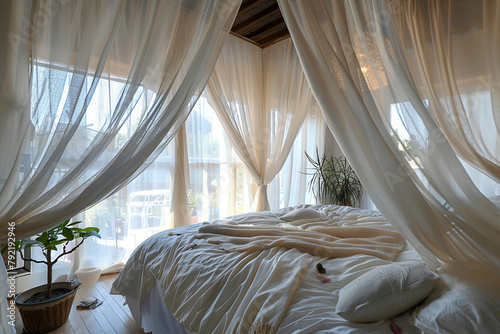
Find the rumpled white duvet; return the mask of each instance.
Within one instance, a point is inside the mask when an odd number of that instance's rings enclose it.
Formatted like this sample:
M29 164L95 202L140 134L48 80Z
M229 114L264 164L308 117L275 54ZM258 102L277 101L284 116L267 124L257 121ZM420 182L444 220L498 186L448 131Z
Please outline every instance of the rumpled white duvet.
M290 222L280 218L294 209L286 209L276 213L267 212L246 214L215 222L211 225L193 225L159 233L147 240L137 248L114 283L114 290L141 302L147 296L156 282L166 291L163 300L179 323L183 325L188 333L391 333L389 321L381 321L369 324L357 324L349 322L336 315L335 308L340 288L375 266L397 261L421 260L417 254L392 228L378 212L335 206L311 206L307 208L321 213L321 218L304 218ZM366 247L365 242L358 242L354 236L343 238L329 235L318 242L339 241L341 254L347 249L350 256L327 258L324 253L302 252L290 244L296 241L286 240L286 244L278 243L272 247L260 246L256 249L251 242L263 237L247 234L266 228L261 225L275 226L278 231L290 229L301 235L328 228L342 227L342 231L371 231L363 239L376 247L367 247L365 251L353 253L352 246ZM316 263L320 263L325 267L331 283L324 283L317 278ZM409 333L415 330L402 318L392 320ZM243 225L247 232L242 236L234 235L234 227L238 225ZM377 248L387 250L392 254L377 255ZM203 234L196 234L201 226L209 226L202 229ZM230 230L229 236L220 232ZM392 237L387 239L384 234Z

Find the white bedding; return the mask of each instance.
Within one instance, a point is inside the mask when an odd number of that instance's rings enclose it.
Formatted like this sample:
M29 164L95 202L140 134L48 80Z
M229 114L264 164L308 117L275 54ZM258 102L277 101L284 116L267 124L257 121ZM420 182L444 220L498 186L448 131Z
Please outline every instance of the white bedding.
M317 257L292 249L277 247L252 253L226 252L215 245L195 237L200 225L192 225L159 233L145 241L132 255L113 285L115 290L134 302L135 313L144 312L145 305L150 302L149 293L157 284L155 291L164 291L162 299L179 323L183 325L188 333L247 333L250 329L281 333L393 333L390 326L391 321L407 333L420 333L408 321L408 313L392 319L371 323L352 323L338 316L335 312L339 289L375 266L391 263L378 257L362 254L331 259ZM306 217L297 222L279 218L292 212L292 207L275 213L269 212L245 214L229 218L232 224L286 224L303 226L316 225L321 219L338 226L365 226L393 230L389 223L377 212L336 206L308 206L320 214L324 219ZM416 251L407 244L394 261L421 261ZM330 283L322 283L317 276L316 263L320 263L326 268Z

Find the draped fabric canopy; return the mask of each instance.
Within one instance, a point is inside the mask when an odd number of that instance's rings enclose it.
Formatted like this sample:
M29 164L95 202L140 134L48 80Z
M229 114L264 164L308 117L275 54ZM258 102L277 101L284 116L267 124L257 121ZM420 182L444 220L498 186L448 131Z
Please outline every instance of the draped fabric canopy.
M193 1L117 0L108 1L78 0L73 1L55 0L40 1L14 0L2 2L0 13L0 42L5 52L0 53L0 229L7 232L10 222L15 222L15 238L19 240L45 230L93 205L123 187L151 163L165 147L189 114L208 78L239 7L239 2L222 0ZM6 319L7 275L3 261L0 265L0 286L1 318ZM13 327L3 320L0 332L13 332ZM0 243L6 243L8 234L0 233Z
M235 1L139 1L135 0L93 1L51 1L11 1L2 15L5 43L9 52L2 63L1 110L2 158L0 168L0 226L3 230L10 221L16 222L16 237L20 239L44 230L96 203L118 190L142 171L162 151L186 118L208 78L239 7ZM106 110L96 109L96 104L103 105L101 99L105 101ZM6 241L6 234L1 234L0 241Z
M429 101L428 111L439 126L447 140L459 156L495 180L500 182L500 100L498 57L500 50L500 30L496 19L500 17L500 4L493 1L486 2L478 1L471 3L429 1L424 5L414 1L401 2L395 21L409 64L412 77L421 97Z
M415 73L420 73L422 79L432 71L421 61L411 61L410 52L428 57L418 42L420 38L444 34L462 34L470 29L467 5L474 7L476 1L461 1L463 11L453 11L453 20L441 20L442 27L419 21L418 38L402 39L409 34L404 29L412 12L417 7L439 9L443 13L454 6L454 1L410 1L401 3L383 0L302 2L293 0L278 0L311 88L336 139L376 205L391 222L419 251L432 268L441 265L434 257L446 262L456 262L471 268L485 266L499 273L500 269L500 210L478 190L465 170L457 154L466 159L476 158L472 163L494 173L496 167L493 159L489 159L490 166L483 166L489 153L486 147L474 149L471 140L479 131L464 136L443 126L437 115L449 125L454 125L456 120L438 111L446 107L447 102L458 97L438 94L432 99L422 93L432 89L431 83L418 87ZM484 11L477 13L484 24L474 26L484 38L478 41L479 47L469 51L477 54L477 59L486 59L492 69L498 69L497 40L491 47L489 38L498 36L498 28L490 22L500 22L495 2L483 1ZM446 50L450 54L439 60L449 68L459 65L463 71L472 65L459 62L460 58L451 45L440 45L438 40L432 40L434 49L438 51ZM402 121L405 133L397 133L390 125L391 108ZM443 69L443 79L449 80L449 86L462 85L461 81ZM495 79L490 77L491 85L484 87L489 96L496 96ZM490 119L498 116L493 97L492 108L482 110ZM453 30L457 24L455 20L460 20L462 29ZM459 151L457 146L467 143L471 144ZM476 96L468 95L468 99L480 99ZM474 72L470 77L479 80ZM468 156L467 150L475 151ZM448 109L450 115L456 111ZM447 90L444 84L440 89Z
M268 209L266 186L283 166L296 134L314 101L297 60L299 60L330 129L377 207L417 249L432 268L443 262L457 262L469 268L485 266L500 274L500 210L480 192L463 166L462 160L499 182L500 68L500 6L497 1L464 1L316 0L312 1L278 0L280 7L293 39L264 50L230 36L210 80L207 91L229 137L259 188L255 202L256 210ZM120 189L147 167L171 140L188 115L214 67L240 3L226 0L194 1L117 0L102 2L95 0L10 1L2 2L0 42L7 48L0 56L0 229L5 230L11 220L16 223L16 237L20 239L38 233L79 212ZM403 128L396 129L392 117L399 118ZM95 101L107 107L96 112ZM185 152L178 151L177 158L185 161ZM0 234L0 242L6 241L7 234Z
M267 186L281 169L287 158L296 136L308 112L314 108L315 102L304 75L291 40L285 40L263 50L234 36L229 36L207 85L207 92L210 102L214 107L235 150L247 168L258 188L253 207L257 211L270 210L266 190Z

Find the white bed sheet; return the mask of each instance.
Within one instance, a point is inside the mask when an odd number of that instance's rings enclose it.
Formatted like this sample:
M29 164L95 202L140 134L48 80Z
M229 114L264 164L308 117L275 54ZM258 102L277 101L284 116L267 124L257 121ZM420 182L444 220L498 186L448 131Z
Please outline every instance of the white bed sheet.
M186 334L184 327L175 319L167 305L164 302L162 297L165 293L164 289L156 282L148 295L142 303L130 296L125 296L128 305L136 324L140 324L141 328L147 333L181 334Z
M407 333L421 333L408 322L409 312L392 319L368 324L352 323L338 316L335 312L339 289L375 266L391 263L373 256L365 255L358 255L334 259L314 258L303 275L297 290L277 329L277 333L393 333L390 327L391 321ZM138 324L146 330L155 333L167 333L166 323L171 323L172 314L166 305L160 307L167 296L167 289L178 289L179 287L166 286L169 281L161 277L168 269L164 267L149 268L152 262L165 255L165 249L172 246L179 239L168 238L168 232L163 232L149 239L138 249L134 257L136 261L128 263L113 285L117 291L125 295ZM365 226L393 229L378 212L334 206L308 206L337 222L339 226ZM247 214L230 218L238 224L258 224L264 221L269 224L284 223L279 217L294 209L290 208L276 213L267 212ZM408 244L405 248L394 261L421 261L419 254ZM195 323L194 319L202 319L204 314L187 322L182 316L178 321L185 327L187 332L204 332L204 326ZM320 262L325 268L332 283L323 283L318 280L316 266ZM199 226L193 225L172 230L173 233L195 233ZM207 251L206 247L218 247L204 243L199 252ZM235 257L239 254L227 254L227 257ZM179 330L172 329L172 333L179 333ZM157 315L164 314L163 318Z

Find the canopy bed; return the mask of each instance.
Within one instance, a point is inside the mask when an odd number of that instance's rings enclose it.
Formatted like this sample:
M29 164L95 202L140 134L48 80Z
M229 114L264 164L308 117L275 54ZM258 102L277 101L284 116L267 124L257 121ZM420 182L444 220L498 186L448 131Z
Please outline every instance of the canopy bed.
M248 266L257 273L267 265L265 255L292 256L281 263L287 270L267 271L287 292L267 300L263 295L220 294L220 298L242 298L233 316L207 319L207 328L241 328L268 331L291 331L296 321L305 326L330 326L317 319L318 314L346 332L399 330L432 332L488 331L498 318L498 287L489 283L500 275L500 210L486 193L472 176L471 168L497 186L500 180L499 95L500 1L395 1L391 0L325 1L277 0L292 39L287 50L296 50L300 76L283 80L285 90L290 82L300 82L295 91L279 91L266 97L261 79L266 64L261 57L255 82L261 91L260 98L231 89L242 75L217 66L217 59L229 55L223 47L239 7L238 1L156 1L114 0L111 4L97 1L11 1L2 4L2 43L8 46L0 64L1 159L0 168L0 223L2 230L15 221L17 238L29 237L73 216L121 189L147 167L176 135L183 136L182 125L205 86L216 110L256 185L255 211L268 210L266 187L282 166L304 113L304 109L316 100L331 132L381 214L346 208L309 208L321 215L320 220L281 222L288 211L256 213L231 218L213 231L204 225L183 227L154 236L138 249L116 282L115 288L126 295L139 322L147 324L159 295L168 296L168 310L189 331L202 330L200 320L215 310L182 313L183 297L193 305L210 308L211 303L197 303L196 284L177 290L167 284L190 284L212 272L196 266L181 267L173 257L174 271L161 271L160 251L167 258L178 251L193 255L200 249L218 254L205 262L224 257L238 259L247 253L264 260ZM422 262L426 278L442 277L427 300L408 314L410 320L358 318L379 321L367 326L342 322L355 319L350 311L335 313L344 293L351 293L367 279L363 274L373 266L372 278L386 262ZM381 226L391 241L383 247L399 251L395 258L385 254L362 253L326 260L327 250L321 255L304 253L282 241L270 249L276 239L260 236L269 245L246 243L245 236L217 237L246 223L273 225L272 233L316 233L337 218L352 215L357 215L355 225ZM117 95L109 94L108 110L88 124L90 106L100 82L116 76L123 78L123 87ZM186 171L176 165L177 181L172 210L176 226L186 224L187 209ZM250 291L269 288L273 280L254 286L234 272L241 281L216 277L217 270L229 273L241 264L236 260L231 268L213 266L215 285L206 287L210 294L217 284L250 284ZM327 290L326 306L308 310L301 301L325 291L308 289L314 285ZM92 137L77 151L71 149L81 130L92 127ZM124 126L133 123L129 137L116 148L112 145ZM315 272L319 259L330 282L320 281ZM390 123L393 116L401 121L405 130L398 133ZM284 303L281 313L257 312ZM271 118L295 121L273 128ZM215 308L227 309L227 304L213 296ZM136 115L135 107L143 96L148 101ZM474 281L480 279L488 293L477 291ZM227 59L227 66L237 70L239 59ZM3 306L7 289L3 281L0 289ZM404 237L404 249L397 248L398 235ZM32 154L30 163L22 162L28 151ZM5 267L0 265L2 281L6 278ZM69 154L72 165L62 166ZM177 152L176 160L184 160L183 152ZM6 233L1 233L0 242L6 242ZM274 105L281 95L288 97ZM2 323L2 331L12 330Z
M500 310L499 299L486 293L497 283L486 279L473 281L457 280L450 274L449 269L440 271L441 281L437 274L427 269L417 252L391 226L379 212L334 205L316 205L245 214L210 222L172 229L153 236L138 247L113 284L113 292L123 294L136 321L146 332L161 333L411 333L493 333L500 324L497 314ZM322 277L321 268L326 271ZM431 296L421 303L431 292Z

